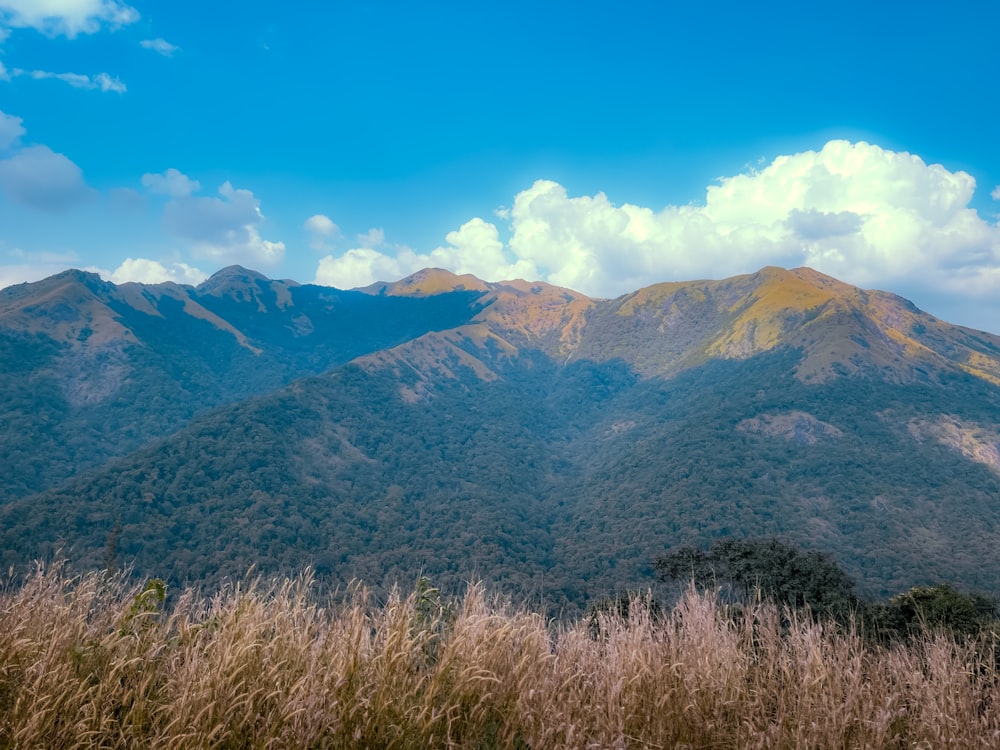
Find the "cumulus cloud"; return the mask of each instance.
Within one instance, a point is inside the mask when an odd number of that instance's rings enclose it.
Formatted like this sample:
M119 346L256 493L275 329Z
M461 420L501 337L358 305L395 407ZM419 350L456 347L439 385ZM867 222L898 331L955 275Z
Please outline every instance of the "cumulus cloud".
M150 192L169 196L173 198L181 198L189 196L200 189L200 184L197 180L193 180L175 168L169 168L162 174L147 173L142 176L141 183Z
M172 44L161 38L149 39L141 41L140 44L143 48L154 51L163 56L167 57L171 57L181 48Z
M147 284L154 284L166 282L174 282L180 284L197 285L207 279L208 275L198 269L184 263L170 263L165 265L159 261L141 258L126 258L121 265L106 277L115 284L120 284L128 282L137 282Z
M821 211L814 209L802 210L794 209L789 212L786 226L800 237L806 240L819 240L834 237L842 237L852 235L861 229L863 222L863 217L850 211L843 211L834 213Z
M14 145L16 145L25 131L22 125L23 120L21 118L9 115L0 110L0 149L6 149Z
M0 186L11 200L23 205L51 212L61 212L89 197L92 191L85 184L81 169L63 154L56 153L42 144L21 149L8 159L0 161Z
M262 238L259 233L264 217L260 210L259 201L250 190L235 189L227 180L219 189L219 197L178 197L168 201L164 209L163 222L165 229L174 236L190 241L194 256L220 262L274 265L284 258L285 246L283 242L274 242Z
M988 294L1000 284L1000 226L983 219L969 206L977 185L969 174L925 162L916 155L886 150L868 143L834 140L818 150L785 155L707 187L703 203L652 209L626 203L617 206L606 195L572 196L558 183L541 179L515 196L512 206L495 212L510 239L502 243L497 226L477 217L447 236L447 244L425 254L368 242L337 257L324 257L316 276L319 283L364 285L377 279L399 277L425 266L437 265L493 280L515 276L541 279L598 296L612 296L660 281L725 276L753 271L765 265L810 266L854 284L887 288L932 288L959 294Z
M396 246L386 243L383 229L372 229L357 238L361 246L348 250L337 258L331 255L321 258L314 283L346 288L365 286L380 280L395 280L421 269L429 267L443 267L460 274L470 273L485 279L510 278L538 278L538 271L531 262L516 260L510 261L496 226L479 218L474 218L446 236L446 244L427 253L418 253L405 246Z
M496 226L479 218L474 218L446 235L446 245L435 249L428 257L431 265L454 269L456 273L470 273L481 278L537 278L538 270L534 263L527 259L508 259L503 243L499 237L499 232Z
M326 256L320 260L313 283L345 289L366 286L378 280L396 280L419 268L414 268L403 258L397 258L370 248L353 248L338 257Z
M330 241L340 235L339 227L328 217L322 214L317 214L310 217L304 222L303 226L310 236L310 247L319 251L326 251L330 249Z
M994 188L994 189L991 193L991 197L995 200L1000 200L1000 186L998 186Z
M75 88L95 90L100 89L103 93L112 92L121 94L127 91L126 85L119 79L103 72L93 76L74 73L58 73L41 70L31 70L15 69L10 74L14 76L27 76L36 80L44 80L49 79L61 81Z
M408 247L387 245L384 238L384 231L380 229L372 229L356 238L359 246L350 249L338 256L328 255L319 261L314 283L345 289L368 285L378 280L394 280L420 268L418 256Z
M32 28L50 37L62 36L73 38L80 34L93 34L105 26L114 30L139 20L140 15L136 9L118 0L0 0L0 25L16 28Z
M385 245L385 233L383 229L379 228L372 228L366 233L357 236L357 240L361 247L370 248L376 248Z

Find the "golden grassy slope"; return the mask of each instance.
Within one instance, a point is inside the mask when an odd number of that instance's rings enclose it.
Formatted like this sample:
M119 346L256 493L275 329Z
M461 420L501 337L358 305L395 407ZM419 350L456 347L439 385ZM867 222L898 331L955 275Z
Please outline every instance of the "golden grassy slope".
M119 340L136 343L135 335L119 322L113 312L105 303L84 281L88 276L101 283L96 275L75 271L67 271L36 283L6 288L0 296L0 319L5 327L33 333L42 333L57 341L75 344L83 340L98 346Z
M687 335L684 347L665 347L673 353L673 362L643 363L647 374L674 373L678 362L697 363L707 358L743 359L784 346L800 348L804 356L795 373L805 382L819 382L838 375L861 374L898 382L910 382L937 378L942 371L963 372L1000 384L1000 337L948 324L921 311L902 298L889 293L859 289L805 267L791 270L769 267L755 273L722 280L659 284L627 295L618 302L618 316L648 318L656 324L647 328L647 335L679 338Z
M426 586L376 605L357 587L339 604L322 609L311 599L308 580L230 588L208 596L183 591L164 612L156 585L141 591L115 577L67 578L59 569L35 573L22 587L9 587L0 598L0 747L119 748L632 748L667 747L708 748L995 748L1000 731L1000 678L991 654L934 635L894 648L866 646L858 636L802 621L785 630L777 611L769 605L753 606L739 625L711 598L689 593L664 622L657 623L635 606L629 623L611 615L599 621L599 635L584 621L556 627L537 614L491 602L477 586L451 608Z
M586 314L597 302L582 294L541 282L512 281L484 282L469 274L459 275L440 269L425 269L397 282L375 284L360 290L370 294L385 294L393 296L425 296L455 291L482 291L477 303L483 307L472 323L448 331L432 332L392 349L360 358L357 363L366 368L389 368L399 374L408 369L424 380L434 377L457 378L457 368L470 369L480 380L494 380L498 375L478 356L489 347L492 353L484 359L491 360L498 353L504 357L516 358L522 345L540 349L556 358L564 358L573 350L584 330ZM403 395L406 400L414 400L412 389L404 388Z

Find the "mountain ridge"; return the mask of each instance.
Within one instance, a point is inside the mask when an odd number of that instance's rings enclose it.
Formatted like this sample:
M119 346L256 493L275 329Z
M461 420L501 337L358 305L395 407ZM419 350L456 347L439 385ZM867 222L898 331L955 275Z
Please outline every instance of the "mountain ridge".
M300 377L342 365L358 356L406 341L435 327L448 328L470 320L478 310L467 297L378 300L362 293L267 280L263 275L230 266L199 287L171 283L115 285L87 272L69 271L39 282L0 289L0 395L7 394L5 430L0 431L0 456L10 458L12 467L0 481L0 501L10 493L44 489L82 469L138 448L147 441L167 436L206 409L268 391ZM25 460L21 442L49 446Z
M270 280L241 268L230 268L202 288L174 285L111 285L89 276L68 276L40 289L74 288L69 297L0 293L0 364L0 394L6 401L0 455L12 469L0 507L0 563L17 567L64 544L81 567L100 565L110 542L138 571L192 581L240 576L251 564L266 575L310 565L335 585L356 578L385 583L421 570L450 586L477 574L518 595L538 596L555 607L578 607L591 596L650 583L652 557L677 544L706 543L721 536L779 534L803 546L830 550L868 592L883 593L944 579L1000 592L1000 579L984 561L1000 561L1000 387L1000 338L941 322L893 294L857 289L811 270L770 268L730 279L658 284L606 301L534 281L486 282L433 269L396 282L347 291ZM74 296L137 338L108 348L61 326ZM248 347L218 323L198 316L211 314L244 336Z
M887 292L861 290L807 268L788 270L770 267L754 273L717 281L669 282L653 285L611 300L597 300L547 284L524 282L479 282L484 308L477 317L507 349L526 343L569 361L620 356L645 376L669 377L714 357L740 359L783 346L802 349L805 355L795 372L804 382L821 382L827 378L851 375L878 377L901 382L918 382L943 369L958 370L1000 385L1000 336L947 324L922 311L903 298ZM366 293L426 294L424 283L431 278L435 294L468 287L468 278L431 268L391 284L382 283L365 288ZM615 350L607 352L607 338L615 339ZM481 331L468 339L490 340ZM605 329L591 337L588 327Z

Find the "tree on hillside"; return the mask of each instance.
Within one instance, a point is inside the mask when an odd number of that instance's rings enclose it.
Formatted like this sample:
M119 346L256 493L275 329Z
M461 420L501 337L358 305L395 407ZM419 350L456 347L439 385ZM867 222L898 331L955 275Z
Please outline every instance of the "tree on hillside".
M685 545L654 560L654 566L660 580L667 582L692 582L699 588L718 587L723 595L737 601L747 601L759 592L761 596L795 609L808 608L815 616L830 616L843 620L859 605L853 582L829 555L813 551L802 551L792 545L775 538L757 540L743 539L727 539L715 543L706 551Z
M945 583L929 587L915 587L891 598L878 608L877 620L882 637L908 638L926 631L946 631L960 638L974 638L991 628L997 630L997 603L995 599L981 594L960 592Z

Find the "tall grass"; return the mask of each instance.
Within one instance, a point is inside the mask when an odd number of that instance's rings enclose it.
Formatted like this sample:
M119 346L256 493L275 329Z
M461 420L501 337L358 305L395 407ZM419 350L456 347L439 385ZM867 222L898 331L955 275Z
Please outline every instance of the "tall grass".
M97 574L71 577L58 568L38 571L0 595L0 747L9 748L891 748L917 747L992 748L1000 746L1000 684L992 652L982 644L962 644L931 634L894 647L873 646L854 633L785 617L772 605L758 604L734 619L711 597L689 592L669 614L656 619L635 600L628 621L612 613L558 627L537 614L491 600L475 585L451 608L425 588L375 604L360 587L324 609L312 598L308 579L230 587L209 597L187 591L161 602L162 589Z

